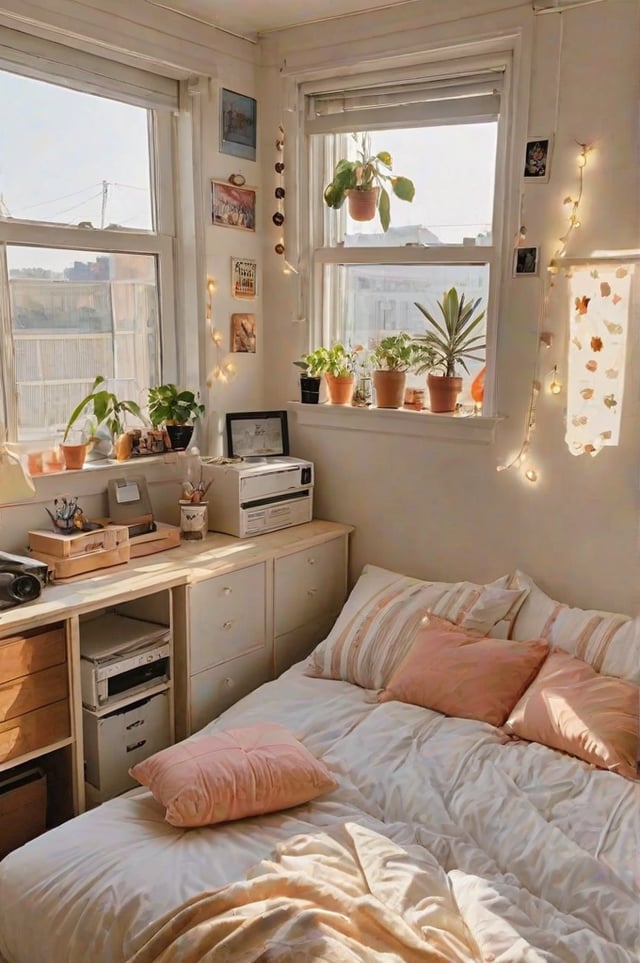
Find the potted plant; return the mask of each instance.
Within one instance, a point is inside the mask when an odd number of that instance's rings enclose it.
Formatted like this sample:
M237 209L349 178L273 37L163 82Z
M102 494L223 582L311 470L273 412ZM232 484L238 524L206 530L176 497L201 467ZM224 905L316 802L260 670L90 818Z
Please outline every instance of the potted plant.
M416 370L420 373L428 370L428 381L431 412L448 412L455 411L458 396L462 388L462 377L457 375L458 366L469 374L466 361L484 362L485 336L473 334L485 316L485 310L475 313L482 299L466 302L464 293L460 296L455 287L451 287L437 303L443 318L439 321L420 303L414 302L431 326L424 334L415 338L417 344L432 351L432 359L424 361ZM435 374L431 368L442 369L442 375Z
M300 378L300 384L301 402L316 404L319 402L319 395L323 372L325 371L324 364L324 359L319 354L317 350L308 354L304 354L300 360L294 362L294 365L301 369Z
M204 414L205 406L199 402L197 394L189 389L178 388L175 384L170 383L148 388L148 408L150 421L154 427L165 427L173 450L182 450L186 449L191 439L194 428L194 422Z
M144 422L145 420L138 404L131 400L119 400L115 393L107 391L105 377L100 375L95 378L90 393L76 406L67 423L61 446L66 468L71 469L82 468L90 442L100 435L101 430L106 433L112 448L115 441L125 430L124 421L126 414L130 414ZM68 443L72 430L82 415L85 417L85 423L74 443Z
M385 336L377 345L371 356L371 364L373 368L373 382L376 394L376 407L381 408L400 408L404 400L407 372L416 366L433 360L432 352L415 342L412 335L406 332L399 332Z
M371 153L369 135L362 133L354 133L350 136L355 140L357 156L355 160L345 159L340 160L335 167L333 179L324 189L324 200L330 208L340 209L347 197L349 213L352 219L358 221L368 221L373 219L377 209L383 231L387 232L390 222L390 199L386 184L397 197L408 202L413 200L415 193L415 186L409 178L392 174L392 157L387 151L381 151L376 154Z

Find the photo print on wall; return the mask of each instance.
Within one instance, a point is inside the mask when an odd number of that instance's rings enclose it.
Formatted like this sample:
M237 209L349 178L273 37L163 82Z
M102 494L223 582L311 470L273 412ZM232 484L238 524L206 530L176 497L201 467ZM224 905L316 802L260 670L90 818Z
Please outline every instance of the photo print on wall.
M233 313L231 317L231 352L240 353L256 353L256 324L254 315L245 313Z
M514 256L513 273L514 277L527 276L534 276L538 274L539 251L537 247L519 247L515 249Z
M549 178L551 147L551 136L541 137L531 138L527 140L525 151L525 159L523 175L525 179L532 180L539 182L547 182Z
M232 291L232 296L237 299L255 299L257 295L257 261L249 259L231 257Z
M257 103L255 99L224 88L222 88L220 96L220 152L255 161L256 154Z
M211 179L211 211L212 223L217 226L235 228L247 231L256 232L256 192L253 188L235 186L226 181Z

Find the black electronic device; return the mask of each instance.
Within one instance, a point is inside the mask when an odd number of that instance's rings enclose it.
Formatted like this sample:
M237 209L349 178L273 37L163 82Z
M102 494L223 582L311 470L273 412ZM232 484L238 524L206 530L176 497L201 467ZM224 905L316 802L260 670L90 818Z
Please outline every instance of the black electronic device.
M26 557L0 552L0 610L37 599L49 580L49 572L48 567L45 563Z
M288 423L286 410L274 411L235 412L226 414L227 456L238 457L249 460L255 460L289 455Z

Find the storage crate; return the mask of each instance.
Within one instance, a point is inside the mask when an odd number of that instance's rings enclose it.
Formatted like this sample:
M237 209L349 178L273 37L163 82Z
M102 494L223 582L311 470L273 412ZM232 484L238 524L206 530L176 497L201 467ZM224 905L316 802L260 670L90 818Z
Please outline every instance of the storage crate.
M36 767L16 773L12 772L4 777L0 776L0 859L4 858L8 853L44 832L46 827L47 792L46 777L43 771Z

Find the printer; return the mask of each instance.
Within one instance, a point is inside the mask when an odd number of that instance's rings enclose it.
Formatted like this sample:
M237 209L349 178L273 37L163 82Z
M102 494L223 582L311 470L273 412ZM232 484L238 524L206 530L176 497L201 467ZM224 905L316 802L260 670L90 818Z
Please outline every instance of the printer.
M205 482L211 481L208 498L208 530L244 537L273 531L310 521L313 516L314 469L312 462L289 456L276 456L256 461L244 460L218 459L202 465L202 477Z

